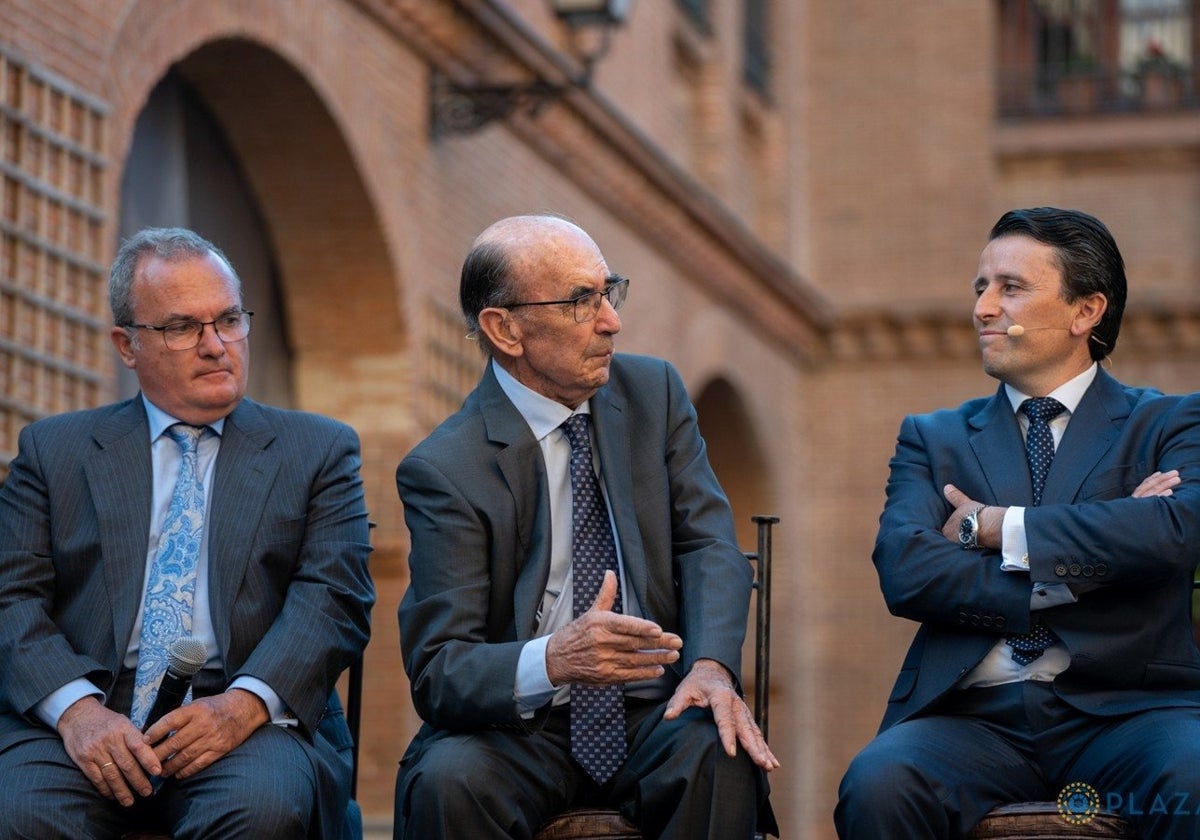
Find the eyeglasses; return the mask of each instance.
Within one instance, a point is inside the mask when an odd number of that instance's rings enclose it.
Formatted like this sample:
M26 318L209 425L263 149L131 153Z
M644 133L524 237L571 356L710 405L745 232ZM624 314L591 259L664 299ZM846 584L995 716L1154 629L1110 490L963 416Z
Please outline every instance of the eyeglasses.
M560 300L511 303L500 308L512 309L525 306L573 305L572 313L576 323L586 323L596 318L602 305L602 299L607 298L613 310L620 310L627 298L629 279L610 274L606 287L603 291L592 291L570 299Z
M199 344L206 326L212 326L217 337L224 343L236 342L246 339L250 331L250 318L254 313L245 309L227 313L212 321L181 320L162 325L136 324L125 325L127 329L140 329L156 331L161 334L168 349L178 351L193 349Z

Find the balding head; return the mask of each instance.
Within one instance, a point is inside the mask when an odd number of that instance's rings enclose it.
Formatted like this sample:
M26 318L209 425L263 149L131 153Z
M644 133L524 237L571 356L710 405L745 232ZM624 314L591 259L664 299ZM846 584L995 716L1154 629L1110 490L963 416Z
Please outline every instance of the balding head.
M577 225L563 217L550 214L532 214L508 217L495 222L477 236L463 264L460 279L460 304L470 335L479 337L488 355L494 355L494 349L479 329L479 312L491 307L500 307L519 300L528 280L539 275L571 248L589 247L600 252L588 234Z

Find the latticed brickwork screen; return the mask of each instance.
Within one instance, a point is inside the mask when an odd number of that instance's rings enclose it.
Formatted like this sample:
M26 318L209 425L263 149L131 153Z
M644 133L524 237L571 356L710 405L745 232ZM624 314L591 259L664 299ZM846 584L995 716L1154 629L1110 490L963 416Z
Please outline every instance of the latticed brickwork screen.
M105 399L111 358L104 258L105 216L101 208L106 106L0 48L0 480L15 453L18 431L32 419L61 411L95 405Z
M426 373L425 379L424 420L427 429L431 429L459 408L466 396L478 382L484 363L477 341L465 339L466 328L459 312L435 301L430 301L429 307Z

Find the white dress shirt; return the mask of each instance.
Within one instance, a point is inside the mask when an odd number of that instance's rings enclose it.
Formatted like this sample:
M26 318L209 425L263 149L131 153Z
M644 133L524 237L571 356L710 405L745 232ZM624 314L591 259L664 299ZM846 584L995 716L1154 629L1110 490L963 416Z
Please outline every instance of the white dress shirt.
M1051 681L1070 665L1070 656L1062 643L1053 645L1037 658L1023 667L1012 658L1012 649L1006 639L1000 639L977 666L959 681L958 688L984 687L1025 680ZM1011 506L1006 510L1002 526L1002 571L1029 573L1028 544L1024 519L1025 507ZM1049 422L1055 448L1059 445L1070 419L1096 375L1098 368L1094 362L1088 369L1047 395L1059 401L1067 409ZM1036 610L1064 604L1074 603L1077 599L1066 584L1039 583L1035 583L1031 594L1030 609ZM1019 410L1022 403L1030 397L1005 384L1005 390L1024 436L1028 434L1029 419Z

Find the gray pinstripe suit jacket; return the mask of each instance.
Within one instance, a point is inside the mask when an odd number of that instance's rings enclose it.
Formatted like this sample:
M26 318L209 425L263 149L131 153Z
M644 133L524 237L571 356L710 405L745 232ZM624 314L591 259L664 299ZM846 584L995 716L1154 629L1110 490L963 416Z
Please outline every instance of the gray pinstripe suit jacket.
M209 518L210 608L224 667L221 673L202 671L193 687L197 695L221 692L237 675L252 675L271 686L296 716L323 785L322 820L331 828L343 818L349 783L349 734L340 714L325 715L337 676L358 656L367 642L374 591L367 570L369 546L357 437L351 428L324 417L266 407L245 399L227 419L217 460ZM0 492L0 747L29 738L55 736L29 715L34 704L74 678L85 677L112 695L139 605L150 525L151 465L147 419L140 397L120 404L48 418L29 425L21 432L19 453Z

